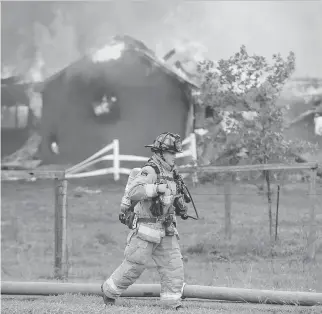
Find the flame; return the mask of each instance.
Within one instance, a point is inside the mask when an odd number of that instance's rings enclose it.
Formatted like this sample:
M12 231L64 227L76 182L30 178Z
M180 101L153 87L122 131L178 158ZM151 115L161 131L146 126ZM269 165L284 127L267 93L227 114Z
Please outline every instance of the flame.
M108 61L112 59L116 60L120 58L125 47L125 44L123 43L117 43L119 44L110 45L106 45L101 49L92 54L92 61L95 63L100 62L104 62Z

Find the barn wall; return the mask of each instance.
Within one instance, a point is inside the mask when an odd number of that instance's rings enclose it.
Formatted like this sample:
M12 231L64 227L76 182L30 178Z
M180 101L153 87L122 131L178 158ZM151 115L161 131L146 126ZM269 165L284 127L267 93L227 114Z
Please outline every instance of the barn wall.
M184 138L185 134L185 128L189 107L185 102L177 81L157 69L151 70L145 62L132 55L128 55L122 63L115 63L107 69L104 78L107 88L113 87L118 98L119 112L119 118L113 120L108 123L98 123L91 110L91 92L89 88L88 80L73 80L66 84L62 75L47 87L44 97L43 131L48 135L53 129L57 131L61 156L51 155L45 147L42 151L48 163L76 163L85 159L113 141L117 137L120 141L120 153L125 154L149 156L152 152L143 146L151 143L159 133L166 131L178 133ZM131 163L121 163L126 167L138 165Z
M67 94L67 90L64 75L60 74L56 79L49 82L46 86L42 93L42 100L43 104L40 131L42 139L40 150L40 156L44 163L54 163L57 161L57 157L50 150L50 139L51 135L56 134L62 141L65 136L61 129L64 124L63 121L68 114L70 110Z

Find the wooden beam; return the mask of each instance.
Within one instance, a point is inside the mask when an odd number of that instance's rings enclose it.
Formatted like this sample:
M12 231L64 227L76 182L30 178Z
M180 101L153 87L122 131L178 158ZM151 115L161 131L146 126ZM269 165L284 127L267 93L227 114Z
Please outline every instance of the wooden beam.
M45 171L47 170L2 170L1 173L1 179L4 180L10 180L10 178L21 179L29 179L33 178L40 179L60 179L64 178L65 171L61 170Z
M253 171L276 170L301 170L316 169L322 166L315 162L309 162L305 163L283 164L263 164L235 166L201 166L197 167L181 166L178 167L181 173L207 172L210 173L233 172Z
M310 226L307 244L306 260L309 261L314 261L315 259L316 247L317 236L317 232L316 211L315 213L316 205L316 185L317 173L317 169L312 169L311 172L309 189L310 205Z
M55 192L55 241L54 272L54 276L56 279L65 280L68 278L67 239L67 181L65 178L61 180L56 179Z

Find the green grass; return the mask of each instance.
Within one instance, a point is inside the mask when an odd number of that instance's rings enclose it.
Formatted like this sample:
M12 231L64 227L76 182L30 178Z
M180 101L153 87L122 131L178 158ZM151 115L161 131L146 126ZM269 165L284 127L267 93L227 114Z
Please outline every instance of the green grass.
M119 313L126 314L142 314L175 313L177 311L161 309L157 299L144 300L142 299L137 300L130 298L122 298L118 300L115 306L105 307L102 303L101 298L93 296L64 295L55 297L51 296L44 298L18 297L20 298L5 297L2 301L2 312L8 314L41 314L45 313L52 314L86 314L115 314ZM183 302L184 308L179 313L205 314L216 313L233 314L237 313L246 314L265 313L269 314L280 313L284 314L288 313L297 314L321 314L321 307L307 307L271 305L255 304L233 303L215 302L195 300L196 301L189 300Z
M267 207L265 197L258 194L257 189L247 185L237 185L232 188L232 221L233 235L231 241L226 241L224 237L224 200L222 185L203 185L196 188L191 188L201 219L197 221L190 220L186 221L179 220L180 241L185 263L185 281L189 284L208 285L245 288L311 291L322 292L322 249L321 240L317 241L317 263L307 263L304 256L309 225L309 199L307 193L308 184L282 186L280 198L279 239L271 248L269 240ZM87 181L69 183L68 196L68 235L69 257L69 282L102 282L122 262L126 236L129 230L118 221L119 204L124 186L120 183L103 182L99 184ZM54 243L54 205L53 184L49 181L38 181L34 182L2 182L2 241L1 280L44 281L53 279ZM50 308L50 302L54 302L56 311L48 313L64 313L66 305L63 301L63 296L34 302L4 301L2 305L10 307L5 313L19 313L13 310L15 306ZM152 260L147 269L137 283L159 283L159 278ZM151 311L151 301L141 303L131 300L134 306L128 309L134 314L137 306L141 313L159 313L155 308ZM322 187L318 183L318 204L316 210L318 225L322 225ZM96 298L84 298L84 313L93 306L100 314L99 306L95 307ZM227 304L216 304L219 308L227 306L222 313L231 313ZM127 308L119 307L112 313L127 313ZM90 193L79 191L79 186L94 191ZM76 313L78 304L74 304L69 313ZM210 313L209 309L202 307L201 313ZM250 313L248 308L244 311L238 308L238 312ZM46 313L31 309L31 313ZM274 212L276 199L274 194L273 205ZM320 239L322 232L320 227L319 232ZM93 193L99 189L100 193Z

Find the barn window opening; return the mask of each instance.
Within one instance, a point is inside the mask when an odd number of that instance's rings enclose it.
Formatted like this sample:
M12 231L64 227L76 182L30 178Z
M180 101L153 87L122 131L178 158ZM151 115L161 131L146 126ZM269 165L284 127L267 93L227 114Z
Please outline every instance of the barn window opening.
M121 110L120 107L118 94L112 86L101 78L100 80L96 79L91 81L87 88L87 92L90 97L90 108L91 114L95 121L95 123L117 123L120 118L120 114Z
M108 96L104 94L100 100L94 100L92 104L93 106L94 114L97 116L106 115L110 113L117 102L117 99L115 95L110 95Z
M1 129L24 129L28 127L29 110L30 101L27 90L29 85L21 83L20 84L21 78L12 76L1 80Z
M212 106L207 106L205 109L205 118L213 118L214 116L214 108L210 107Z

